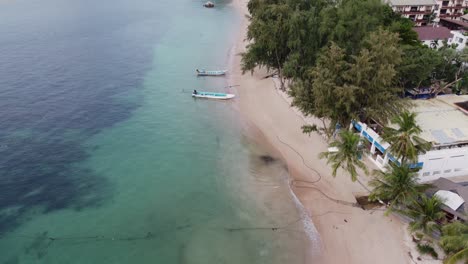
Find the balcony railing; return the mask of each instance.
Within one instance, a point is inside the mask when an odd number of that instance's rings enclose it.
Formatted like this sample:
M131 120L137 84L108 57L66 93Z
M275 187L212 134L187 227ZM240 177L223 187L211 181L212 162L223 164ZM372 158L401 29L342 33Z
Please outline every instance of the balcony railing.
M430 14L433 12L431 11L400 11L401 14L411 15L426 14Z
M463 15L464 14L458 13L454 14L440 14L439 16L440 18L455 17L459 17Z

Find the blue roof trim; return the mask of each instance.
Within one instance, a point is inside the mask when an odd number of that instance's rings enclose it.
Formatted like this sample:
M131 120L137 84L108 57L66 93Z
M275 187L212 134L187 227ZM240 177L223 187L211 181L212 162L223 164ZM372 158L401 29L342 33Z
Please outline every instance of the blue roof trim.
M383 153L385 153L385 150L387 150L376 141L374 143L375 147L381 151Z

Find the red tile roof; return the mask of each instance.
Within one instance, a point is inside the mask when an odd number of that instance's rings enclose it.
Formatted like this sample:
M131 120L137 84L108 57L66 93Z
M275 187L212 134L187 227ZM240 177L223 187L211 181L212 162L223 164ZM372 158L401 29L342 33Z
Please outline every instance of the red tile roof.
M441 40L451 38L452 36L449 29L445 27L439 27L426 26L422 27L418 27L412 28L417 32L419 40L423 41L426 40L432 40L439 39Z

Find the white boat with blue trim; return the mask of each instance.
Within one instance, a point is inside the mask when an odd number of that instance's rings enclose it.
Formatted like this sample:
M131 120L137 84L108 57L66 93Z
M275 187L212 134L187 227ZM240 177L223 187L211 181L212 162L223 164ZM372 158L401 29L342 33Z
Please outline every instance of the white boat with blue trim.
M225 100L234 98L235 96L234 94L220 93L209 92L205 92L194 90L192 94L193 97L198 98L216 99L221 100Z
M196 69L196 72L198 76L221 76L226 75L227 71L228 70L217 70L207 71L203 69L202 70Z

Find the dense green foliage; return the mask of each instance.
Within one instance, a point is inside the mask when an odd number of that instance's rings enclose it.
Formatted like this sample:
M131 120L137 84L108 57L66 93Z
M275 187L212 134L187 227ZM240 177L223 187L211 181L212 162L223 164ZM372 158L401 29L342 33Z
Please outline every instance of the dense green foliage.
M409 204L406 209L401 211L404 214L413 219L409 225L409 229L413 232L420 232L423 234L430 236L436 231L440 230L440 226L437 222L444 219L445 215L441 210L442 202L437 196L428 197L422 193L419 198L413 201L413 203Z
M393 210L397 207L408 205L415 201L420 194L425 190L430 187L429 185L419 184L417 180L417 173L414 169L410 169L407 164L402 164L402 166L397 166L392 163L386 171L377 170L373 171L374 177L369 184L373 189L369 197L369 201L374 201L381 200L389 202L388 211L389 212Z
M327 128L333 130L337 122L344 128L353 119L365 120L371 118L385 124L391 116L405 109L405 104L401 97L406 89L425 87L430 89L431 95L450 90L460 93L468 84L468 72L464 64L468 59L467 52L459 52L446 45L438 50L423 46L419 41L413 27L413 22L393 12L391 8L379 0L344 0L338 1L316 0L305 1L293 0L249 0L248 8L251 16L247 36L248 43L247 50L242 57L242 68L244 72L253 70L257 67L264 67L278 74L282 89L286 89L284 81L289 80L290 93L294 99L293 104L301 109L304 114L316 116L330 122Z
M454 264L459 262L463 260L468 263L468 224L459 222L455 222L450 224L445 225L442 229L442 236L440 242L441 246L448 255L445 264Z
M438 257L438 255L434 248L429 244L417 244L417 248L418 252L423 253L421 254L426 254L430 255L435 259L439 258Z
M346 57L346 51L332 41L330 46L324 49L317 61L317 65L310 70L310 79L297 82L292 86L290 94L294 97L293 104L306 113L312 114L320 118L325 118L331 122L332 130L337 123L347 128L353 119L370 118L386 120L395 114L404 106L404 102L398 98L398 94L402 94L403 90L393 84L397 72L395 67L401 60L400 53L397 47L398 39L396 34L380 29L370 34L362 43L362 49L357 55L353 55L347 62Z
M326 158L328 164L331 164L333 170L332 175L336 176L338 168L342 168L346 172L350 174L352 181L356 181L358 175L357 168L360 168L367 173L367 169L365 165L361 160L364 154L367 150L365 147L363 139L361 138L359 134L356 134L348 130L342 130L339 135L339 139L333 141L330 145L331 149L335 148L335 150L320 153L320 158Z

